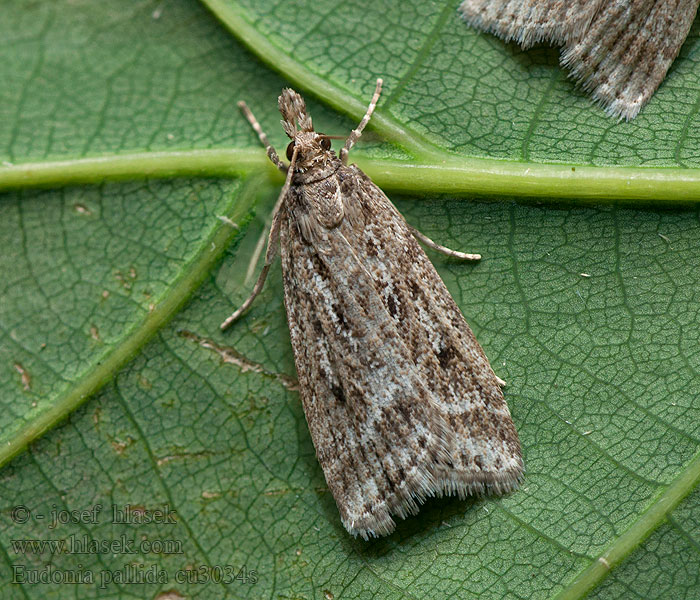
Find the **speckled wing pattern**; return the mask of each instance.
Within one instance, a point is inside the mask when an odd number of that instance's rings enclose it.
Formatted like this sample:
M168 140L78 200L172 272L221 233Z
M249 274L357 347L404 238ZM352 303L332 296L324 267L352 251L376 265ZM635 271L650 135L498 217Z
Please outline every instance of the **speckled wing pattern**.
M612 116L627 119L635 117L657 89L680 50L695 17L700 0L548 0L463 0L459 10L471 26L496 34L509 41L514 40L526 48L542 40L563 46L561 62L581 85Z
M460 6L460 11L471 26L499 36L507 41L515 41L525 49L543 41L560 44L581 36L591 22L603 0L465 0Z
M497 379L487 359L441 279L393 204L355 165L340 165L332 175L290 187L280 209L280 240L286 308L304 410L320 464L348 532L366 538L390 533L396 527L392 517L413 514L428 495L504 493L516 488L522 479L523 465L519 440Z
M503 494L518 487L524 469L519 439L497 378L454 301L415 238L452 257L475 260L481 257L446 249L409 227L387 197L354 165L347 166L348 153L365 128L380 98L382 79L377 79L375 91L363 119L347 138L338 156L331 150L330 136L315 132L303 98L291 89L284 89L278 100L284 130L291 139L286 151L289 167L282 162L254 115L242 101L238 104L267 151L268 157L287 177L273 213L264 266L249 298L220 325L224 330L245 312L261 290L278 248L282 261L285 302L303 407L319 461L347 531L365 538L389 534L395 527L394 517L414 514L428 495Z

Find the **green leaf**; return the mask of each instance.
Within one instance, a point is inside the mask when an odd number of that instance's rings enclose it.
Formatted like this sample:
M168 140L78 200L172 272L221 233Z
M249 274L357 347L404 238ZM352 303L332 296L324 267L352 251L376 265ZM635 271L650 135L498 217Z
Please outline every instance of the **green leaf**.
M1 460L0 583L2 598L367 598L661 598L696 597L700 591L700 494L700 403L698 198L700 194L697 81L698 29L696 24L662 88L632 123L612 122L566 79L555 50L543 47L526 52L469 29L458 19L455 3L230 2L109 1L3 1L1 7L0 198L0 312ZM278 266L249 314L224 335L218 325L251 291L247 273L281 181L234 103L245 98L280 151L285 147L275 100L285 84L304 92L318 130L347 134L362 116L377 76L385 78L385 94L353 158L389 193L410 222L443 245L484 254L477 266L430 255L501 377L524 448L528 473L522 489L502 499L433 499L388 537L365 544L346 535L317 461L297 394ZM119 522L130 505L132 521L161 510L159 522ZM523 197L568 199L560 203L517 202ZM596 199L625 199L625 204L592 205ZM31 541L55 541L60 547L32 547Z

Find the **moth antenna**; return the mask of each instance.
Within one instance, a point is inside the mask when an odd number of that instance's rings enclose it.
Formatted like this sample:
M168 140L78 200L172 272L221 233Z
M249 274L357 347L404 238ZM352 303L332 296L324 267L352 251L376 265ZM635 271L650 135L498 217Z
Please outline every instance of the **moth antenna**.
M365 114L357 128L350 133L343 148L341 150L339 156L343 164L347 164L348 152L360 137L363 131L375 109L381 93L383 82L382 78L378 78L376 84L375 91Z
M283 172L287 173L287 167L281 160L266 135L261 126L245 102L239 101L237 104L240 109L243 113L245 117L258 135L261 142L266 149L267 155L274 164Z

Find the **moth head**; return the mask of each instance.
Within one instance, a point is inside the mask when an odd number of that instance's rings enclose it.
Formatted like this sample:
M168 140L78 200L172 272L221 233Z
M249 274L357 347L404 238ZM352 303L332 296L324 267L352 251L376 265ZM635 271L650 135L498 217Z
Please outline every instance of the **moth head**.
M281 122L286 133L292 140L287 147L286 153L287 159L291 161L296 148L297 158L295 164L296 169L305 170L320 161L327 160L331 151L331 137L314 131L311 117L308 115L304 99L296 92L286 87L278 98L278 106L283 118Z

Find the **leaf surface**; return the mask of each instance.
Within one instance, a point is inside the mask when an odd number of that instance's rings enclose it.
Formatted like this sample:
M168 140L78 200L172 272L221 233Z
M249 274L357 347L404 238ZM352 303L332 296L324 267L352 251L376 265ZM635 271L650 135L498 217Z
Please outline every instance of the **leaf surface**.
M694 598L699 590L699 425L698 206L658 207L669 200L698 200L697 24L661 89L635 122L614 123L577 91L558 67L557 51L543 47L526 52L471 30L458 19L455 3L232 2L228 0L123 2L2 2L0 136L0 236L1 403L0 569L3 598L366 598L637 598ZM430 255L501 377L524 448L528 475L521 490L501 499L433 499L388 538L366 543L347 537L318 465L298 397L277 267L251 312L224 335L217 326L248 294L252 284L246 275L280 182L234 103L245 98L280 151L286 146L276 112L276 97L285 84L304 92L318 131L345 134L357 124L379 75L387 82L378 113L356 151L357 162L386 189L410 222L441 244L485 256L473 266ZM161 523L123 522L127 505L139 515L162 511ZM517 198L567 198L567 202L540 205ZM626 204L590 205L595 198L626 198ZM24 544L56 540L60 546Z

